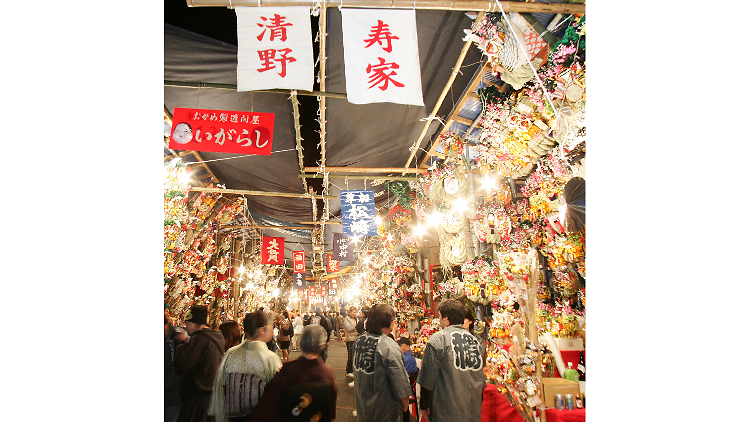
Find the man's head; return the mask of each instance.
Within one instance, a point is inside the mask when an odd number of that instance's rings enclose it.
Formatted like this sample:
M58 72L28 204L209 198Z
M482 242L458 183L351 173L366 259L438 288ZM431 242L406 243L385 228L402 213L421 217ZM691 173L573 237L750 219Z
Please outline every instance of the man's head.
M375 305L370 309L366 325L366 330L373 334L390 334L395 316L395 313L393 309L389 304L382 303Z
M466 313L464 304L458 300L454 299L448 299L440 302L438 306L438 312L441 327L444 328L450 325L458 325L463 324Z
M398 344L403 354L410 350L411 340L408 338L402 337L397 340L397 344Z
M200 305L194 305L188 311L185 317L185 327L188 334L191 335L195 332L202 328L203 326L207 326L207 322L208 312L207 307Z
M316 306L315 309L315 314L320 315L322 315L323 309L322 311L322 307L318 306Z
M355 318L357 314L357 308L354 306L350 306L348 309L348 316Z

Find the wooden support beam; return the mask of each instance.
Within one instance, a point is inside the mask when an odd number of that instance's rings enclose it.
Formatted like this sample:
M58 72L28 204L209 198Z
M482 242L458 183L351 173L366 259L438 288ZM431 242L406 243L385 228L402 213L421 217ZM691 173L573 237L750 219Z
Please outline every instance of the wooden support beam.
M332 221L328 220L330 221L325 221L325 224L330 225L341 225L342 223L343 222L336 221ZM303 221L298 224L319 224L319 222L309 221Z
M415 168L407 169L399 167L367 168L361 167L325 167L325 171L329 173L421 173L425 173L426 169L417 169ZM307 173L316 173L323 169L316 167L305 167L304 170Z
M295 193L277 192L267 192L259 191L241 190L231 189L213 188L191 187L189 191L222 193L243 195L256 196L290 197L291 198L308 198L312 197L315 199L335 199L339 197L331 195L326 196L320 195L308 195Z
M237 90L237 85L229 84L202 82L181 81L171 80L164 80L164 86L191 88L202 89L206 88L211 89L216 89ZM347 97L345 93L297 90L297 95L308 96L318 96L331 98L346 99ZM251 91L249 92L264 93L275 93L287 95L287 96L291 94L293 90L283 89L270 89L268 90L261 90Z
M231 229L247 228L252 229L284 229L305 230L313 230L309 227L297 226L280 226L258 225L222 225L221 228L224 229L226 228Z
M458 123L468 125L466 126L471 126L474 122L474 121L469 119L458 116L454 116L452 120Z
M449 115L447 120L455 120L455 119L468 100L470 92L479 95L474 92L482 81L484 74L490 69L486 61L484 64L477 70L468 86L461 96L453 109ZM420 164L420 168L425 168L427 162L431 156L439 156L435 153L435 149L439 146L439 142L437 140L440 136L448 130L450 125L448 124L442 127L438 135Z
M375 176L367 175L369 176L353 175L330 175L329 173L328 178L331 179L337 179L360 180L382 180L405 181L415 181L419 179L415 176ZM322 178L325 177L321 174L301 174L297 177L304 178Z
M339 7L413 9L497 12L501 10L495 1L482 0L357 0L321 0L321 7ZM500 1L502 8L505 12L514 12L576 14L585 14L585 4L567 3L545 3L514 1ZM311 6L310 0L186 0L186 4L191 7L260 7Z
M411 153L404 167L408 168L414 158L429 127L436 115L460 70L461 66L468 51L473 42L470 39L465 42L449 78L429 117L426 121L420 134L420 135L411 148ZM474 23L481 22L484 16L484 12L479 12ZM405 170L403 174L407 173Z

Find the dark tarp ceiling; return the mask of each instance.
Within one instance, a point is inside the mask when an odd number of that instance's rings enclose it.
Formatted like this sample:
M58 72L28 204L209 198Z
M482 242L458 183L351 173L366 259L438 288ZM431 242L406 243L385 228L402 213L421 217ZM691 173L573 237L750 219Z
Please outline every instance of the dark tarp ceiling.
M385 103L362 105L349 104L345 99L327 98L326 166L384 167L403 167L409 158L410 148L418 138L424 124L421 120L429 116L450 76L463 45L464 29L471 28L472 20L461 11L418 10L416 14L424 103L424 107ZM303 193L297 154L291 102L288 95L273 93L239 93L233 90L164 86L164 107L171 113L178 107L264 112L275 113L272 156L248 156L203 152L204 160L229 159L207 163L220 181L229 189ZM236 84L237 47L165 24L164 51L164 80ZM256 223L297 225L300 221L312 221L312 205L310 199L261 196L247 196L248 204ZM345 86L341 15L337 8L328 8L327 91L345 93ZM479 66L482 55L477 48L471 47L451 89L437 114L443 117L449 113ZM266 235L287 237L287 251L303 249L295 243L309 241L309 232L266 230ZM339 189L373 189L372 183L359 180L331 179L330 194L338 197ZM441 128L439 121L433 121L420 147L428 150L430 139ZM333 231L340 231L342 226L326 226L326 250L330 250ZM339 199L328 202L333 217L340 213ZM375 200L378 207L386 206L389 196L384 193ZM409 167L414 167L425 154L420 150ZM301 109L301 114L318 114L316 109ZM377 192L384 190L382 184L373 188ZM320 154L307 148L305 154ZM304 232L306 239L298 237ZM285 258L292 258L288 251Z

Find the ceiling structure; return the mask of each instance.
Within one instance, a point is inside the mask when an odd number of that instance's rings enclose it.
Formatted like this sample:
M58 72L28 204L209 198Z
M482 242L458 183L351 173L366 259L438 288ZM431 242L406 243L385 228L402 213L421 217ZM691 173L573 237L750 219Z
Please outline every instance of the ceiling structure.
M304 250L311 255L314 245L323 246L324 252L330 252L334 231L341 232L339 192L348 189L374 189L377 209L388 208L395 200L384 190L385 180L413 180L433 162L444 158L437 139L446 129L462 134L465 139L477 134L476 126L482 111L479 90L492 84L502 92L513 89L494 77L476 46L462 40L476 18L488 10L499 11L498 2L458 0L452 2L412 1L395 0L386 2L374 0L342 1L343 6L416 8L424 107L385 103L358 105L346 101L343 46L339 2L321 2L320 17L311 17L314 38L321 27L328 35L315 41L315 56L320 55L322 83L316 82L313 93L278 90L247 92L236 92L237 74L236 16L228 0L166 0L165 6L164 51L164 119L168 124L176 107L265 112L275 114L272 155L261 156L169 150L166 136L164 140L164 162L178 156L193 169L194 191L206 190L209 184L225 186L224 192L241 194L246 198L248 212L220 229L257 240L263 235L285 238L285 257L291 264L292 250ZM553 43L566 26L562 25L553 31L543 28L558 18L555 13L584 13L584 4L501 2L505 11L518 11ZM284 0L244 1L235 0L232 6L258 6L312 5L309 1Z

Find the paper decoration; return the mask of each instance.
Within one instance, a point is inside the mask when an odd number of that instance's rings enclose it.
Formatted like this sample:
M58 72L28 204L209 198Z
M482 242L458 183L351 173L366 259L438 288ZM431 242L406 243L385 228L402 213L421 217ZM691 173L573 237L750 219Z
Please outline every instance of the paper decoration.
M330 273L334 273L340 271L339 261L334 259L333 259L332 255L328 254L327 256L326 254L326 264L327 272Z
M293 251L293 273L303 273L306 271L305 264L304 251Z
M240 111L175 108L173 115L173 124L169 142L169 149L245 154L252 155L271 155L274 122L274 113L260 113Z
M310 10L307 5L297 7L236 7L238 47L237 92L277 88L313 91L314 68L310 18Z
M261 255L261 264L282 265L284 261L284 237L271 237L263 236Z
M347 99L350 103L359 104L386 102L423 106L421 79L415 10L359 9L345 9L341 9L344 50Z
M293 273L293 284L294 288L299 290L301 289L305 289L306 287L306 276L304 272L297 272Z
M356 244L352 241L351 237L344 237L344 233L334 233L333 238L333 257L340 261L350 261L354 260L354 251Z
M374 190L347 190L341 192L340 196L342 217L343 235L350 236L356 235L361 236L372 236L377 235L377 228L375 222L375 217L376 211L374 201Z

